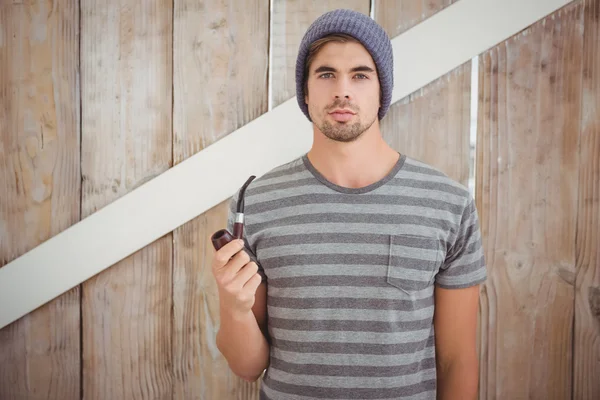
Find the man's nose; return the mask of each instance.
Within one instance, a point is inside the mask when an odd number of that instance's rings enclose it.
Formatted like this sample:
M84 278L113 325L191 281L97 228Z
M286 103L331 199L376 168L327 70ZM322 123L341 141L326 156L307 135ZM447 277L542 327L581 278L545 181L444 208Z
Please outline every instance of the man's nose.
M337 82L335 89L334 96L337 99L342 99L351 100L353 96L352 95L349 82L344 78L340 78Z

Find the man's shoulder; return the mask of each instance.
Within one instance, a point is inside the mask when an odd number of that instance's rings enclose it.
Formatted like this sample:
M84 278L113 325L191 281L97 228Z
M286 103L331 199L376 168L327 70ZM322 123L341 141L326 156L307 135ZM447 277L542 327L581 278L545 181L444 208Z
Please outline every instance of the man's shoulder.
M418 159L407 156L405 159L403 170L405 173L405 177L415 179L415 180L429 183L428 187L434 187L438 190L445 191L449 191L456 195L464 198L467 203L472 197L468 188L437 167Z
M281 181L291 177L296 174L300 173L306 169L302 157L298 157L293 160L289 162L280 165L273 168L253 181L256 187L256 183L265 184L272 180L277 179Z

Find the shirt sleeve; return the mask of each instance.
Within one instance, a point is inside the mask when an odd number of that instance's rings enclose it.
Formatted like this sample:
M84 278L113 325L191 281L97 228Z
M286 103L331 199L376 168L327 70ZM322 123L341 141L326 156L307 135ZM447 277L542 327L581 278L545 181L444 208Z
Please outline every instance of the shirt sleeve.
M445 260L436 277L436 282L440 287L452 289L464 288L480 284L486 280L487 274L485 260L477 211L472 197L471 196L463 212L460 223L457 230L456 239L447 252Z
M257 264L258 268L257 272L261 277L261 282L266 282L267 278L263 268L256 255L255 247L249 241L247 233L248 229L248 224L245 222L244 230L242 235L245 245L245 251L249 254L251 261L253 261ZM237 209L237 197L239 194L239 190L229 201L229 206L227 222L227 230L233 234L233 226L235 221L235 216Z

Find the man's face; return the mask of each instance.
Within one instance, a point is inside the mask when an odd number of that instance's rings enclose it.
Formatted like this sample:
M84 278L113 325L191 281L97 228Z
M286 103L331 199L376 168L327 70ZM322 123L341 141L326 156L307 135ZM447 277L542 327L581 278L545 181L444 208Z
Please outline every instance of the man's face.
M329 42L322 47L309 67L307 79L308 91L305 98L312 121L323 134L333 140L343 142L350 142L355 140L377 120L380 103L380 91L379 82L374 61L368 52L361 44L353 42L340 43L336 42Z

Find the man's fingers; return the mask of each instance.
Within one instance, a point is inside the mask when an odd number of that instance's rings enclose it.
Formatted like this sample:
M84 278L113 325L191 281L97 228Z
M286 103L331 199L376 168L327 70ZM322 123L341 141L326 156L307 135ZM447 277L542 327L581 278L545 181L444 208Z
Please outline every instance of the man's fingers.
M242 287L243 287L252 276L258 272L258 265L254 262L249 262L244 265L234 278L237 283Z
M250 262L250 258L248 254L245 250L241 250L236 254L234 256L224 268L222 271L228 275L235 276L244 266Z
M251 293L255 293L262 282L262 278L260 274L259 273L255 273L246 283L242 289L247 290L251 292Z
M216 269L221 268L227 264L233 256L237 253L242 249L244 245L242 240L234 240L224 246L215 253L214 258L214 266Z

